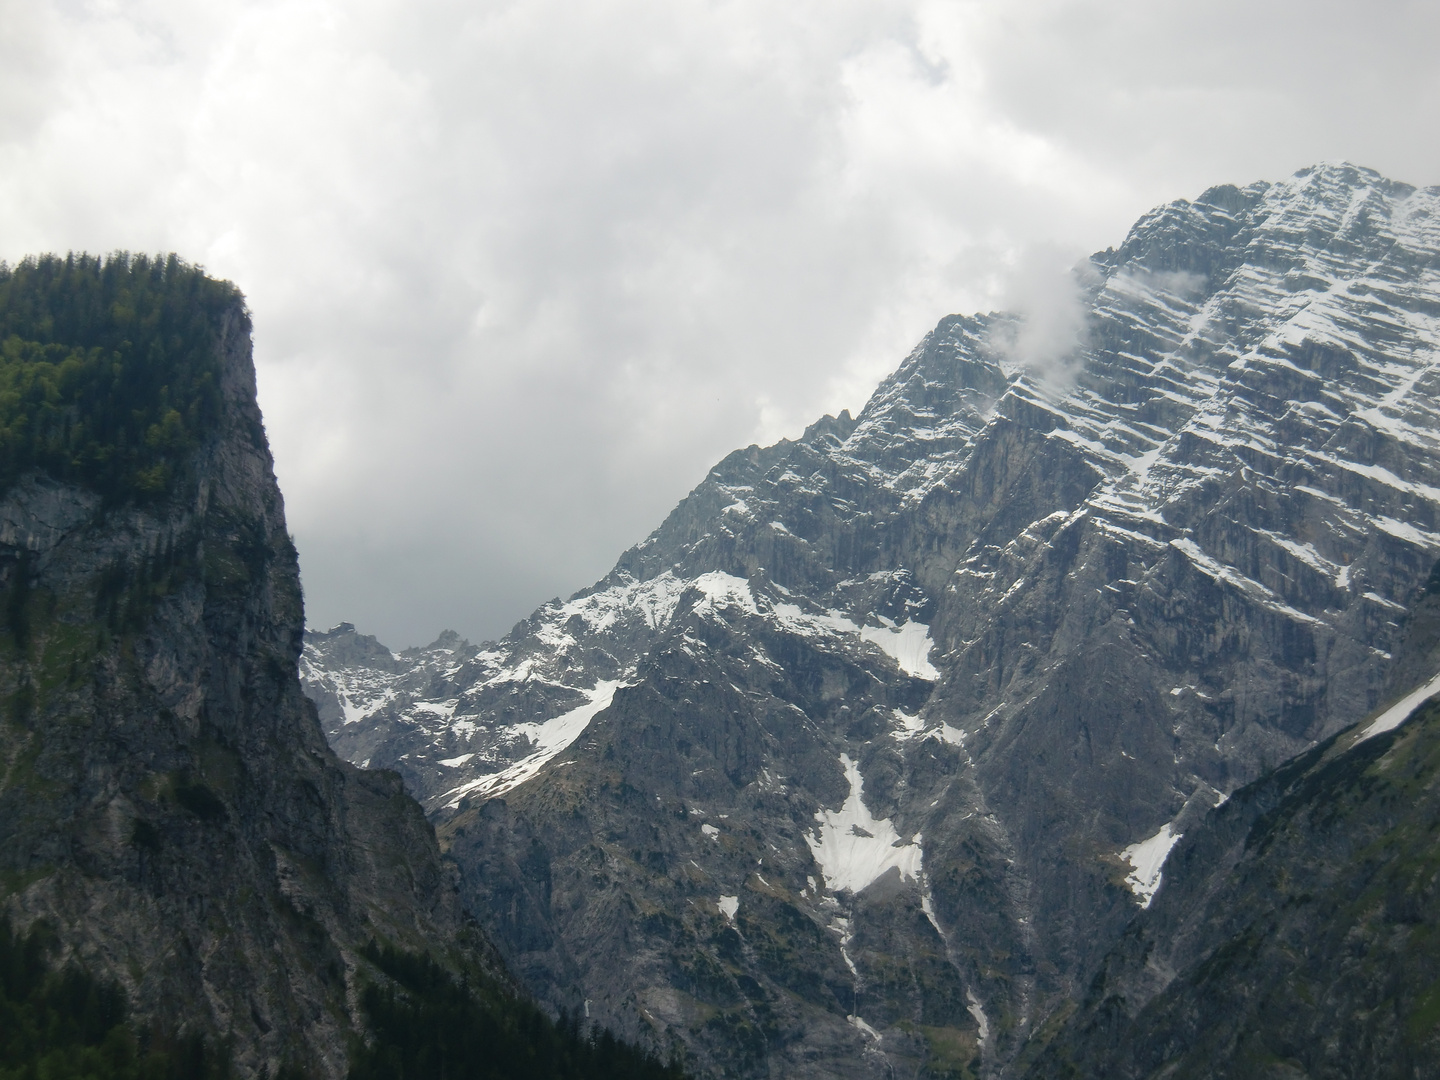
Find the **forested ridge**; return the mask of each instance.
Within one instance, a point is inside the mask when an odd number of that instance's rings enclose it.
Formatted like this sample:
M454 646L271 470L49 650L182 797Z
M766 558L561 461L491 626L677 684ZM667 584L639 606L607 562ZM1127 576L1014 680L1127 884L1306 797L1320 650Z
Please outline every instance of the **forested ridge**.
M537 1006L481 974L459 980L432 958L372 944L364 953L374 967L361 998L371 1029L368 1039L356 1039L349 1080L683 1080L682 1070L601 1030L585 1030L576 1018L549 1019ZM233 1075L224 1046L195 1035L180 1038L145 1027L137 1031L127 1024L125 998L119 986L95 979L74 963L59 968L50 960L59 945L52 931L41 923L19 936L0 918L0 1080L222 1080ZM288 1074L276 1080L301 1080Z
M0 265L0 495L27 471L37 469L96 490L111 504L154 497L170 489L187 455L220 418L219 343L225 313L235 312L249 324L240 293L231 283L213 279L175 255L151 257L120 252L107 257L81 255L30 257L11 267Z
M618 1039L605 1029L585 1030L577 1018L565 1016L554 1022L529 1000L515 996L484 977L458 981L431 958L372 945L365 955L388 979L384 984L372 981L361 995L373 1038L354 1055L349 1080L683 1080L682 1068Z

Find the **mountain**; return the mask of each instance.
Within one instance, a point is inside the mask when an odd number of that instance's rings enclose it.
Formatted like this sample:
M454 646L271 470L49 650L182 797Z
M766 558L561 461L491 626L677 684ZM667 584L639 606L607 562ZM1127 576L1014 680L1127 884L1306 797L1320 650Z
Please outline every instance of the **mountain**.
M1282 182L1218 187L1145 214L1119 247L1095 255L1075 273L1084 334L1059 358L1032 350L1024 318L1000 313L944 318L854 416L824 417L796 440L732 453L600 583L540 608L501 641L476 647L450 634L398 655L347 625L308 635L301 671L332 745L349 760L396 769L429 812L462 876L462 893L521 979L552 1006L573 1005L633 1036L682 1047L696 1071L737 1076L990 1075L1009 1067L1029 1038L1050 1035L1157 884L1167 851L1227 795L1338 732L1382 703L1407 602L1440 552L1440 356L1440 189L1416 189L1347 165L1321 165Z
M303 629L299 570L256 401L248 313L239 291L178 260L44 256L0 269L0 807L0 1074L8 1078L430 1077L478 1060L483 1077L678 1079L678 1071L605 1034L553 1022L518 993L494 949L462 911L453 868L442 861L433 828L394 772L362 770L335 757L297 677Z
M3 274L6 464L18 464L0 496L0 561L7 614L0 677L5 712L0 727L0 861L4 913L22 928L45 925L58 940L62 959L118 984L136 1017L229 1042L241 1076L292 1067L314 1076L344 1076L364 962L358 951L373 937L411 950L449 949L462 933L461 908L427 822L393 773L363 771L335 759L295 675L303 635L298 565L256 402L247 312L238 291L178 262L120 258L31 261ZM151 419L127 438L124 417ZM127 447L143 455L115 471Z
M1076 1014L1039 1057L1030 1074L1037 1077L1413 1077L1435 1075L1440 1056L1440 871L1435 832L1440 825L1440 699L1440 578L1437 574L1410 619L1409 657L1423 664L1425 679L1381 715L1349 729L1236 793L1166 860L1166 884L1105 960Z

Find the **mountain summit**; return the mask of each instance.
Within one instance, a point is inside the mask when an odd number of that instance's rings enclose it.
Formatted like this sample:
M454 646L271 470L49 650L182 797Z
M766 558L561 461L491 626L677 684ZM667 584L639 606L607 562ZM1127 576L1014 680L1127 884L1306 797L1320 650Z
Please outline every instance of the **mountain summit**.
M682 1044L698 1069L739 1076L961 1075L1005 1069L1031 1035L1055 1018L1160 885L1166 852L1229 793L1364 716L1381 702L1406 606L1440 549L1440 188L1417 189L1348 165L1320 165L1281 182L1222 187L1156 209L1076 273L1084 330L1066 355L1027 354L1024 316L996 314L944 318L854 416L824 417L796 440L732 453L596 586L542 607L501 641L476 647L453 636L398 655L347 626L308 635L301 669L334 748L352 761L398 770L438 823L468 899L522 978L541 995L647 1039Z

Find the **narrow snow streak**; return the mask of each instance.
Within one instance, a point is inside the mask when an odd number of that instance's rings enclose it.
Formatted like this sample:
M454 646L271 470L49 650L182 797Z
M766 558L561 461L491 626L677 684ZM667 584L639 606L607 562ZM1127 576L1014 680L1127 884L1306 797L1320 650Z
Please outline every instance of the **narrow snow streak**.
M1355 741L1355 744L1398 727L1422 704L1431 697L1440 692L1440 674L1407 695L1373 720L1361 733Z
M977 1023L978 1029L979 1041L982 1045L987 1042L989 1033L988 1019L979 999L971 989L967 988L966 992L967 1002L967 1010Z
M534 776L543 766L568 747L580 736L593 718L611 704L616 690L623 685L620 681L601 680L589 693L590 700L568 712L541 723L525 723L514 725L515 733L527 736L536 747L533 752L505 769L460 786L448 793L447 808L454 808L465 795L477 794L488 798L498 796Z

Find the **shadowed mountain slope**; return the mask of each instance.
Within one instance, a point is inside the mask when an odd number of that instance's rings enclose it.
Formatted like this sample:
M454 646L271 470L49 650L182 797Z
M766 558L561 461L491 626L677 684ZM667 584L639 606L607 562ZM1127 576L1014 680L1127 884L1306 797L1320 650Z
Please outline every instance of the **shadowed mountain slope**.
M1237 793L1172 853L1155 904L1140 916L1106 958L1077 1014L1030 1070L1033 1077L1264 1077L1365 1078L1434 1076L1440 1067L1440 703L1431 696L1440 689L1440 583L1439 576L1410 619L1407 656L1429 672L1420 685L1375 719L1359 724Z

